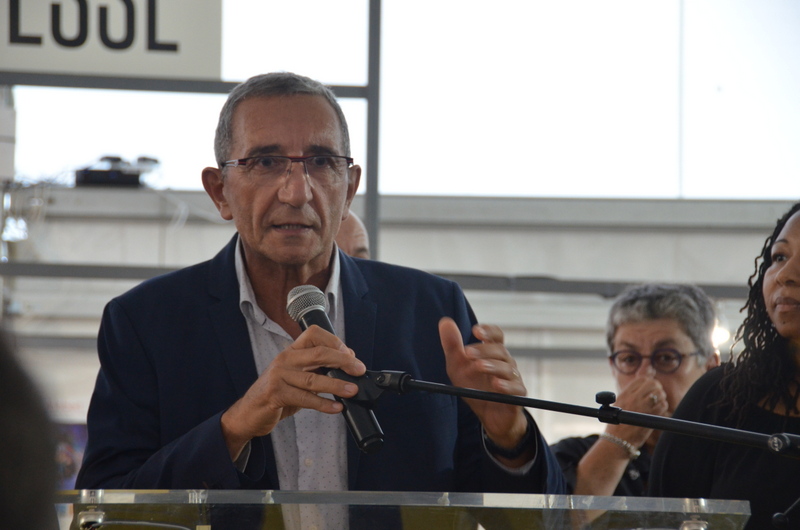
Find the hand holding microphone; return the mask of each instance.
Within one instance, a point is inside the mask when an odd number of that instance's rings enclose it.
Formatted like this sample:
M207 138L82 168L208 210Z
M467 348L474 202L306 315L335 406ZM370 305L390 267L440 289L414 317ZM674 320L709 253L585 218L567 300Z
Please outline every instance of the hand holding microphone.
M335 396L336 400L344 406L342 413L347 423L348 429L362 452L369 453L377 452L383 445L384 435L370 406L355 399ZM292 319L296 321L304 331L314 324L331 333L336 334L326 312L327 303L323 291L312 285L302 285L292 289L287 298L287 310ZM357 379L338 369L323 368L324 373L329 376L357 383Z
M223 413L221 420L222 431L232 459L236 460L247 443L253 438L268 435L281 420L291 416L301 409L311 409L328 414L337 414L343 411L345 404L322 396L329 393L335 396L356 397L359 391L358 376L364 373L365 367L343 343L340 339L331 333L315 327L302 333L287 349L277 355L242 397ZM318 375L323 367L333 367L350 378L345 380Z

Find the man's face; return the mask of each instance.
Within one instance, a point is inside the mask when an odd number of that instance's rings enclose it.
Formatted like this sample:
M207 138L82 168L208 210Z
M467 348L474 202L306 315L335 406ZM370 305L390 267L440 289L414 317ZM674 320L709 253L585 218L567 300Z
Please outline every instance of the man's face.
M327 267L331 256L334 238L358 186L361 171L358 166L346 170L340 179L329 182L319 182L305 175L303 162L292 163L289 174L270 183L253 174L244 166L227 168L223 178L210 167L203 172L204 185L224 218L233 220L240 235L249 267L278 266L304 269L311 275ZM238 159L261 155L301 156L320 155L343 155L343 141L336 112L323 97L307 95L251 98L239 103L232 120L232 144L228 159Z
M652 377L660 382L667 396L670 416L685 394L694 382L709 369L718 363L718 357L712 355L708 361L698 361L698 356L687 355L699 350L677 321L668 318L620 325L617 329L612 342L614 352L625 350L635 351L645 357L650 356L656 350L669 348L687 356L683 357L681 364L675 372L667 374L657 372L651 364L650 359L644 358L641 365L634 374L622 374L612 363L611 368L620 390L624 388L637 377Z

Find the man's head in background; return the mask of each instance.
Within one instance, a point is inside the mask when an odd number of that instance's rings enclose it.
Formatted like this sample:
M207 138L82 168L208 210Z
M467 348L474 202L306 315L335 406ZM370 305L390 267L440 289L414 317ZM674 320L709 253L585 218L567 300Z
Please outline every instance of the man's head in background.
M366 228L360 218L351 210L347 218L342 221L339 231L336 237L336 243L341 250L350 256L359 258L370 259L369 239Z

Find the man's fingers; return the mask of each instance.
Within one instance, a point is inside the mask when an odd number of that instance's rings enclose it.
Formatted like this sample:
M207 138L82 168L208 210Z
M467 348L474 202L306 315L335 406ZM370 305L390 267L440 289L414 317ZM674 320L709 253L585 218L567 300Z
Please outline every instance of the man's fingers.
M349 348L336 336L316 326L312 326L301 334L295 342L290 345L288 349L280 354L280 362L297 370L310 371L315 371L325 367L330 368L339 368L351 375L356 376L363 375L366 370L365 365L355 356L355 352Z
M307 393L318 394L331 394L343 397L352 397L358 393L358 388L357 384L327 375L327 368L322 368L314 371L306 371L288 370L284 372L281 377L283 386L295 388ZM303 405L294 401L294 405Z
M312 392L307 391L294 387L288 387L282 397L287 401L283 408L288 406L303 409L311 409L326 413L337 413L342 411L342 404L330 399L323 398Z
M366 366L357 358L352 350L333 349L328 347L318 346L302 350L302 355L295 355L296 361L294 366L298 369L307 372L313 372L322 369L339 368L351 375L356 376L363 375L366 370ZM300 353L297 351L289 353L289 356Z
M479 324L474 326L473 327L473 335L482 342L491 342L503 344L504 342L504 335L502 330L499 326L488 324Z
M464 347L463 340L459 328L453 320L447 317L444 317L439 322L439 331L441 343L444 351L446 355L464 353Z
M291 349L304 349L316 346L323 346L335 349L342 349L346 352L348 349L340 338L316 325L312 325L301 333L295 341L290 346Z

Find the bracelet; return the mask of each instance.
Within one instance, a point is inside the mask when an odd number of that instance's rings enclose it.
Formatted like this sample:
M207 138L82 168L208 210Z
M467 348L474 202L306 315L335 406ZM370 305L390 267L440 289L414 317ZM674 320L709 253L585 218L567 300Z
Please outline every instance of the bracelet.
M634 460L640 456L641 452L629 442L625 440L604 432L599 435L600 437L609 441L624 449L628 454L630 460Z
M487 450L494 455L503 457L512 460L519 458L528 448L533 437L534 433L534 429L532 425L533 421L532 417L525 411L527 422L526 431L519 443L514 448L508 449L497 445L488 437L483 429L483 441Z

